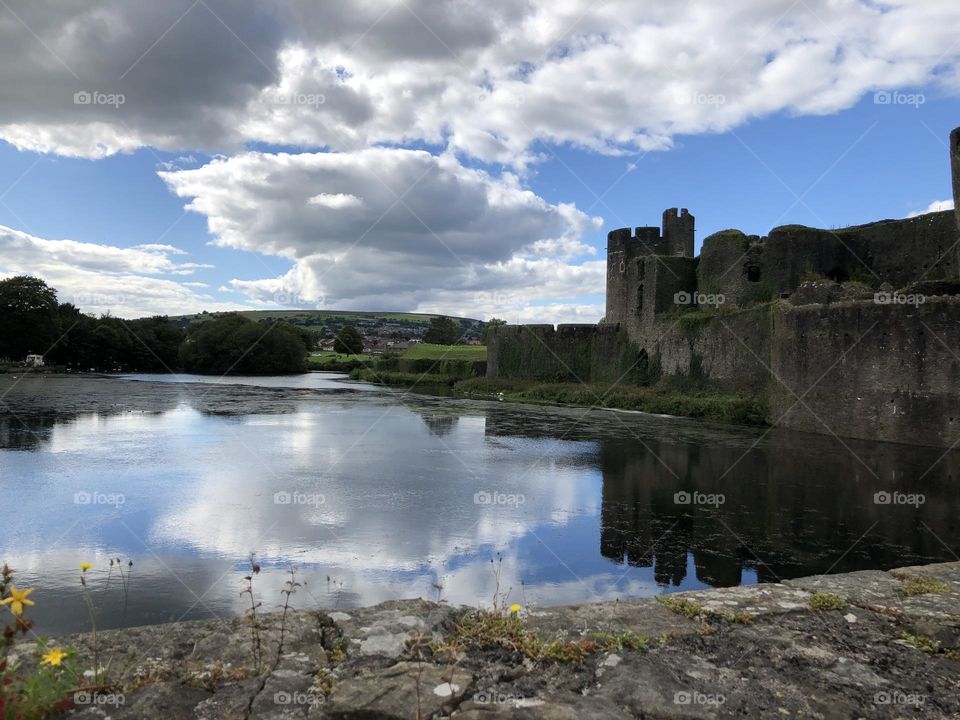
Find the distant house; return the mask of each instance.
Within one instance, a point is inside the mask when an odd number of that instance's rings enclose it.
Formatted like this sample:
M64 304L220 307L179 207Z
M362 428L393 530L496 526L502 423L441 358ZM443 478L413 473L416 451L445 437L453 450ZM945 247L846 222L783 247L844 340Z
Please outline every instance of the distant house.
M43 355L35 354L30 354L26 356L25 363L26 367L42 367L45 365Z

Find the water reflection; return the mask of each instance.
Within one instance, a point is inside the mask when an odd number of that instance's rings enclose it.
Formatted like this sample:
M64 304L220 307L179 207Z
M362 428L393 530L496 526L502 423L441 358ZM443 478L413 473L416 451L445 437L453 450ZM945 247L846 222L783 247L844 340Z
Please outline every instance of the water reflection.
M423 415L420 417L433 434L441 437L450 434L456 426L459 418L454 415Z
M744 570L750 569L764 582L805 575L889 567L926 561L955 559L952 551L944 544L957 536L958 489L955 483L958 459L956 452L937 462L941 452L887 444L841 443L822 438L778 433L747 454L739 448L669 445L650 440L649 449L618 440L604 442L599 458L604 474L600 553L616 561L645 567L656 558L658 583L677 585L684 579L688 551L693 556L697 579L713 587L739 584ZM876 493L924 494L925 502L920 506L876 504ZM724 495L724 503L717 507L676 504L676 493Z
M170 384L72 379L64 384L21 383L8 394L9 410L0 412L0 491L13 511L0 529L0 559L10 559L26 585L37 586L37 624L47 632L83 627L83 607L76 594L78 564L119 556L136 561L127 621L141 623L243 612L238 589L247 555L255 550L266 571L258 578L266 605L279 596L285 565L296 563L306 584L301 604L346 607L411 596L435 597L435 582L451 602L488 603L496 585L489 560L502 552L501 584L519 601L541 605L579 602L955 558L946 544L957 536L957 452L937 461L940 451L774 432L768 434L674 419L472 402L383 392L249 386L193 388ZM920 506L875 504L875 492L924 493ZM106 625L120 623L119 595L100 587ZM722 505L678 504L677 493L723 499Z

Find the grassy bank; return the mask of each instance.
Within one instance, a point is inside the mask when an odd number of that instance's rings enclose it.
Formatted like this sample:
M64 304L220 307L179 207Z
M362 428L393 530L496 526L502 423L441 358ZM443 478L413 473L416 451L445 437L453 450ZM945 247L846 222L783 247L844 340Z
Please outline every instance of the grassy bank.
M480 399L496 399L522 403L609 408L705 419L720 422L758 426L767 426L765 402L755 396L724 393L704 388L681 388L668 384L644 387L622 385L613 387L602 384L544 383L474 377L464 378L446 373L430 372L411 372L366 368L353 369L349 376L355 380L397 386L450 386L457 396Z
M761 426L766 425L766 406L762 400L754 396L727 394L702 388L682 390L667 385L646 387L624 386L612 386L601 384L545 383L479 378L470 378L456 383L455 390L463 396L481 398L495 398L518 402L602 407L699 418L731 423Z
M323 352L312 354L308 359L308 365L310 370L347 372L370 363L371 356L364 354L343 354L332 352Z

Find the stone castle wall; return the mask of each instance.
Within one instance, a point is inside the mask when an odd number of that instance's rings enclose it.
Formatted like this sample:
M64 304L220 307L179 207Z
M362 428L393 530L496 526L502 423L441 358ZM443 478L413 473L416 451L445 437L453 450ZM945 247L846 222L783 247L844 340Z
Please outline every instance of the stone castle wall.
M597 382L639 384L645 379L640 376L647 364L640 362L640 348L628 339L627 334L614 326L575 325L508 325L495 328L488 342L487 376L546 382Z
M842 282L857 281L876 289L885 283L897 289L920 280L960 280L960 233L954 212L944 211L903 220L889 220L844 229L824 230L799 226L776 227L766 238L749 237L736 230L721 231L705 239L700 259L699 276L700 287L706 291L723 293L728 303L738 304L755 299L770 299L790 294L806 279L819 278Z
M507 326L497 329L488 348L487 376L541 381L645 384L663 376L693 376L711 389L747 393L766 399L770 424L832 435L946 446L960 440L960 193L960 127L950 136L953 191L958 209L831 230L792 225L775 228L766 237L748 236L737 230L724 230L705 239L700 257L693 258L694 217L686 210L664 212L662 230L654 227L614 230L608 235L607 315L599 326ZM919 295L922 302L878 302L874 293L896 291L898 299ZM720 304L693 306L706 295L722 297Z

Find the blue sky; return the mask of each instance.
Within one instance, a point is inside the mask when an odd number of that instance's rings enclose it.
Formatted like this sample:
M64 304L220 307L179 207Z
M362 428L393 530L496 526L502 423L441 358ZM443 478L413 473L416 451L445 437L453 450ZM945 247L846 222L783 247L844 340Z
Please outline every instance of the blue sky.
M587 4L566 33L553 30L577 14L502 0L474 18L418 3L371 2L370 18L338 17L357 28L335 37L325 27L335 11L301 8L295 22L278 10L266 26L215 1L173 12L134 2L122 8L108 2L70 19L36 3L0 17L0 36L22 50L26 70L55 97L75 89L122 93L119 106L65 106L30 93L0 113L0 244L0 273L33 272L88 311L131 315L240 307L291 307L429 311L550 321L596 321L602 314L605 232L624 225L657 224L664 207L687 206L697 217L697 249L709 233L732 226L757 235L786 222L835 227L921 212L951 197L947 137L960 120L956 39L943 29L960 11L932 0L886 6L770 3L741 0L725 12L691 0L665 10L654 4L624 5L621 18ZM107 34L100 46L80 48L61 37L69 19L78 27L102 21L127 31ZM692 23L715 23L712 44L691 43L681 31ZM228 25L234 41L206 46L197 40ZM0 92L14 99L24 78L6 75ZM632 46L631 39L665 38L661 47ZM863 18L879 23L876 37L863 37ZM521 38L504 19L519 17L528 33ZM671 55L671 43L686 43L686 54ZM924 47L908 47L912 35L926 37ZM756 28L741 32L746 16L755 17Z

